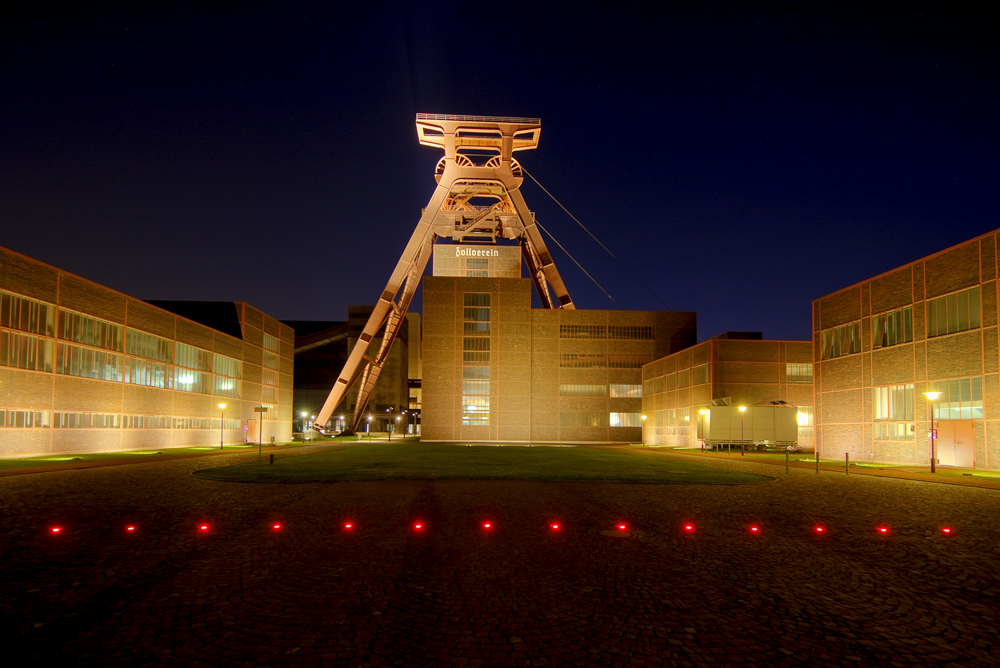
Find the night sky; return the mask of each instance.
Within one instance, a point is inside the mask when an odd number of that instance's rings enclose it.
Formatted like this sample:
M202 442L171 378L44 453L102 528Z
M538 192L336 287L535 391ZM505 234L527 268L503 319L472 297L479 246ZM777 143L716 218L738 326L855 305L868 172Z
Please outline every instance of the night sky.
M973 14L965 3L911 2L905 11L838 3L697 2L667 11L657 3L287 3L266 9L199 3L19 3L0 12L0 245L142 299L246 301L281 319L344 320L348 304L371 304L378 297L433 190L438 150L416 144L416 112L540 117L540 148L517 155L522 164L618 257L613 260L534 184L526 179L523 194L538 219L614 298L613 303L550 241L556 263L578 308L697 310L702 338L728 330L762 331L767 339L809 339L811 300L998 227L996 212L1000 115L1000 31L994 16Z

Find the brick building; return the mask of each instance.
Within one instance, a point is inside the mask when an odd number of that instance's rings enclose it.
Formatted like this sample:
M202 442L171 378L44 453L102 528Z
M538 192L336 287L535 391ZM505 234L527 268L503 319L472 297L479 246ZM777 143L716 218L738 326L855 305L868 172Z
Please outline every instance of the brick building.
M294 331L248 304L236 302L161 302L157 307L0 247L0 456L157 448L253 441L262 430L264 441L291 439ZM270 407L261 424L253 407Z
M532 285L529 279L466 274L423 278L423 346L422 437L430 440L498 442L639 442L641 437L642 365L695 343L695 313L589 310L532 309ZM469 272L491 272L478 257L472 259ZM448 260L456 256L451 247Z
M814 447L813 426L812 346L809 341L766 341L757 333L728 333L657 360L643 367L642 413L647 416L642 428L644 444L689 447L699 446L698 422L711 406L780 406L797 412L799 445L807 449Z
M823 457L843 457L847 452L852 459L912 463L926 466L930 461L930 405L938 431L936 460L943 465L1000 469L1000 359L998 351L997 235L995 231L813 301L812 321L814 334L816 429L818 447ZM942 395L931 403L923 393L934 390Z

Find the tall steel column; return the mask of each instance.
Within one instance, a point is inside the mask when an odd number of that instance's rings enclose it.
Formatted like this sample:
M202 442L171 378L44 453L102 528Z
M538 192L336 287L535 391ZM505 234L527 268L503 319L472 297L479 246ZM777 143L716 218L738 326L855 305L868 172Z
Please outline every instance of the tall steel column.
M325 425L351 386L360 378L361 384L349 429L356 429L430 257L435 237L494 244L499 239L518 240L528 271L543 304L549 308L573 309L574 305L519 189L523 181L523 173L512 153L537 148L540 131L540 119L479 116L417 114L416 123L419 144L442 148L444 153L435 170L437 185L405 249L334 386L315 420L316 425ZM384 325L382 343L373 357L368 353L369 345Z

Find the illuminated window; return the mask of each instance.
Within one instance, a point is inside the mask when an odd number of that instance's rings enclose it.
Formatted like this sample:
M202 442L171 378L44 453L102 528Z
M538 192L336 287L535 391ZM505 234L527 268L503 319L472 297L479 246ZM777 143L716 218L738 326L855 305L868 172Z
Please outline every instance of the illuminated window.
M104 351L69 344L59 343L57 349L55 369L55 373L87 378L118 382L123 382L124 356Z
M212 394L212 375L198 371L178 367L175 371L175 389L181 391L204 394Z
M175 349L176 355L175 364L180 367L204 371L211 371L213 354L208 351L178 342Z
M465 260L467 269L488 269L488 264L489 260L484 258L470 258Z
M123 427L126 429L171 429L172 418L167 416L124 415L123 418Z
M280 342L278 338L265 332L263 335L263 346L264 350L276 353L280 353Z
M897 310L873 316L871 320L872 328L872 345L873 349L891 346L913 341L913 310L911 305Z
M612 412L609 416L609 425L612 427L642 427L641 413L632 413Z
M169 364L173 362L174 342L149 333L128 329L126 333L126 354Z
M983 417L983 393L981 376L940 381L931 381L928 390L939 391L941 395L932 403L935 420L960 420L979 419Z
M134 384L164 389L173 389L173 379L174 367L169 365L157 363L149 360L127 357L124 376L124 382Z
M927 323L927 336L931 337L954 333L980 327L980 288L977 286L972 288L933 299L929 299L926 303Z
M59 338L63 340L112 351L123 352L125 328L120 325L60 308Z
M650 379L643 382L643 392L644 396L649 396L654 393L655 381L654 379Z
M878 387L873 388L873 418L875 422L873 437L877 440L914 440L915 432L910 426L914 418L914 385L910 384Z
M0 327L18 330L50 337L54 336L56 306L0 290Z
M608 394L607 385L601 385L565 384L561 384L559 393L562 397L606 397Z
M490 336L491 304L491 295L487 293L464 293L463 299L463 350L462 413L462 424L466 426L482 426L489 425L490 400L490 360L491 340Z
M786 366L786 383L813 383L813 365L810 363L788 363Z
M860 352L861 348L861 325L860 320L829 329L821 332L821 359L829 359Z
M6 427L15 428L47 428L51 426L49 411L20 410L16 409L0 409L0 428Z
M55 412L53 415L53 428L119 428L121 424L121 416L117 414L99 414L89 413Z
M22 334L0 330L0 366L4 366L29 370L46 371L51 372L53 368L54 352L54 341L26 334Z
M634 384L611 384L609 387L609 396L615 398L615 397L626 398L642 398L642 385Z

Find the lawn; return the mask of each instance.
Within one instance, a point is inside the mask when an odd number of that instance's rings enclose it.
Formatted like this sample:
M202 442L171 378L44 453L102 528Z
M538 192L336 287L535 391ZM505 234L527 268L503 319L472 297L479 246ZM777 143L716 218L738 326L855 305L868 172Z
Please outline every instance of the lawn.
M292 483L394 480L497 480L699 484L755 484L773 480L767 476L743 473L690 463L682 459L656 452L611 448L579 447L468 446L425 443L374 443L343 449L296 456L278 457L272 466L267 462L227 466L196 471L195 476L219 481Z
M219 446L193 446L191 447L169 448L165 447L158 450L143 450L111 451L71 454L56 454L22 458L0 459L0 470L27 468L64 464L76 462L89 462L109 460L131 460L137 462L154 459L158 456L167 456L212 453L220 452ZM225 446L223 453L237 452L257 448L257 444L234 444Z

